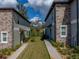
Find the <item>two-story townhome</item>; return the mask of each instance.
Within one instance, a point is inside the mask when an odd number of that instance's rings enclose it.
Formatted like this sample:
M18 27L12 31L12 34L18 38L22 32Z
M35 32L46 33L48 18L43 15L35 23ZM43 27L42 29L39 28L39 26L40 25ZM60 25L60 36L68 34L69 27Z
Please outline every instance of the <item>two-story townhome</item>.
M79 45L79 30L78 32L79 28L78 30L79 24L78 25L79 21L78 18L79 20L79 0L54 0L54 1L45 19L46 25L47 23L46 28L46 35L50 36L48 37L59 42L62 42L67 45L67 44L72 46L76 46ZM50 25L52 26L49 26Z
M0 8L0 49L5 48L12 48L19 44L20 44L24 41L25 37L26 37L29 35L30 27L29 29L30 23L24 16L23 16L17 11L15 9L11 8Z

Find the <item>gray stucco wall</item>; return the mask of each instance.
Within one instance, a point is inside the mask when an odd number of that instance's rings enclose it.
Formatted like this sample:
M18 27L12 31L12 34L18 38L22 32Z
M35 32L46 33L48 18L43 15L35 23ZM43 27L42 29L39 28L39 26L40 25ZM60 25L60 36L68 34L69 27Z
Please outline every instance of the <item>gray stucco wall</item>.
M48 28L50 33L50 39L56 40L55 39L55 32L56 34L55 29L55 8L53 8L47 20L49 20L50 21L49 26L50 24L50 28Z
M24 35L24 33L22 37L21 32L20 29L24 30L24 32L28 32L29 31L29 27L27 26L31 25L26 21L25 20L25 19L21 17L21 16L14 12L13 13L13 20L14 32L13 30L14 34L14 47L19 44L21 44L21 40L22 42L24 38L26 37L26 34ZM23 36L25 37L23 38Z
M71 44L72 46L75 45L73 46L77 45L77 10L76 6L77 8L76 4L76 0L74 0L71 4Z
M13 43L14 41L13 46L15 49L16 45L20 45L21 41L20 43L20 32L18 30L14 30L14 38Z
M55 25L55 16L56 18L55 13L55 8L53 8L52 13L52 17L53 21L52 22L51 33L51 38L54 40L56 40L56 34L55 36L56 31L54 30L56 30Z
M78 1L78 15L79 13L79 0Z
M24 19L15 12L13 12L14 22L14 23L18 24L19 21L19 25L28 26L30 25L29 22L25 21L25 19Z
M55 31L54 33L55 27L54 29L55 22L54 24L55 18L54 13L54 9L53 9L50 14L47 20L46 21L46 27L47 25L46 32L47 30L46 34L48 35L49 39L56 39L54 38L55 36L54 35Z
M45 30L45 34L48 40L49 38L50 40L50 28L46 28Z
M79 23L79 0L78 1L78 25ZM78 46L79 44L79 34L78 35ZM78 34L79 32L79 31L78 29ZM79 28L79 24L78 27Z
M46 21L45 25L48 26L51 24L52 24L53 19L52 12L51 13Z

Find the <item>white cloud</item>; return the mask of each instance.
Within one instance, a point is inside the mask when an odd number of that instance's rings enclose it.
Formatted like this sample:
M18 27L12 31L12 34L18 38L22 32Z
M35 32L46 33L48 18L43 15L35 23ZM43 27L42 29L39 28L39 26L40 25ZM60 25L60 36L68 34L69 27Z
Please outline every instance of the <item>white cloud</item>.
M42 22L37 23L40 25L42 25Z
M41 6L44 2L44 0L38 0L40 1L34 0L28 0L31 5Z
M38 27L42 26L43 23L42 23L40 18L39 17L35 17L30 20L32 24L34 27Z
M28 0L28 1L35 10L40 12L41 14L42 12L42 16L46 16L46 14L47 14L50 7L54 0L38 0L40 1L36 0Z
M40 21L40 18L39 17L35 17L30 20L32 22L36 22Z
M16 8L17 2L16 0L0 0L0 8L9 7L11 7Z
M29 3L25 3L24 5L25 7L29 7L31 5Z
M40 6L45 5L50 6L51 5L53 0L38 0L40 1L36 0L28 0L28 1L31 5Z
M54 0L46 0L45 3L45 5L50 6Z

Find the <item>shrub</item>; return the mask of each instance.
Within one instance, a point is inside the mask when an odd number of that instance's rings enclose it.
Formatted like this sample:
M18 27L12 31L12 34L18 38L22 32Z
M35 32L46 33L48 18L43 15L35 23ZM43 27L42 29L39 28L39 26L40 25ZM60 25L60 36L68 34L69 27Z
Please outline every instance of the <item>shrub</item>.
M62 42L63 43L57 42L53 41L55 40L50 40L50 41L54 47L64 47L64 43Z
M55 47L57 47L57 43L55 41L51 40L50 39L51 44Z
M58 52L60 52L61 54L62 50L60 48L60 47L57 48Z
M75 52L79 54L79 46L76 46L75 48Z
M63 49L62 52L63 55L68 55L69 51L67 49Z
M24 43L25 43L31 38L29 37L24 39Z
M6 59L7 57L7 56L11 55L12 51L13 52L12 48L4 48L6 49L1 49L0 52L0 59L3 58L1 59Z
M15 50L17 50L21 45L22 44L17 44L14 49Z
M62 42L63 43L57 42L56 41L57 47L64 47L64 43Z
M0 58L4 57L3 56L3 54L1 50L0 52Z
M71 55L66 55L66 59L71 59L70 56Z
M35 42L35 40L31 39L31 42Z
M60 43L60 47L64 47L64 43L62 43L64 42Z
M3 54L4 55L8 55L6 56L11 55L12 49L10 48L6 48L1 50Z
M3 58L4 59L8 58L6 57L12 54L11 53L20 47L20 44L16 45L15 49L11 48L7 48L3 49L0 50L0 59Z

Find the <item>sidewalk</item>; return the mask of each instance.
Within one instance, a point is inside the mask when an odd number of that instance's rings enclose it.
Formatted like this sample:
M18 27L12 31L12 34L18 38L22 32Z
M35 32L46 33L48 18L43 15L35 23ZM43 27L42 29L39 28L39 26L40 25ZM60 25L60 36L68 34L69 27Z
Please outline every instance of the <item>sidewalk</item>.
M6 59L16 59L25 48L27 47L28 43L23 44L17 51L16 51L10 56Z
M57 52L57 50L53 47L49 41L45 40L44 41L45 43L48 51L51 58L52 59L62 59L61 55Z

